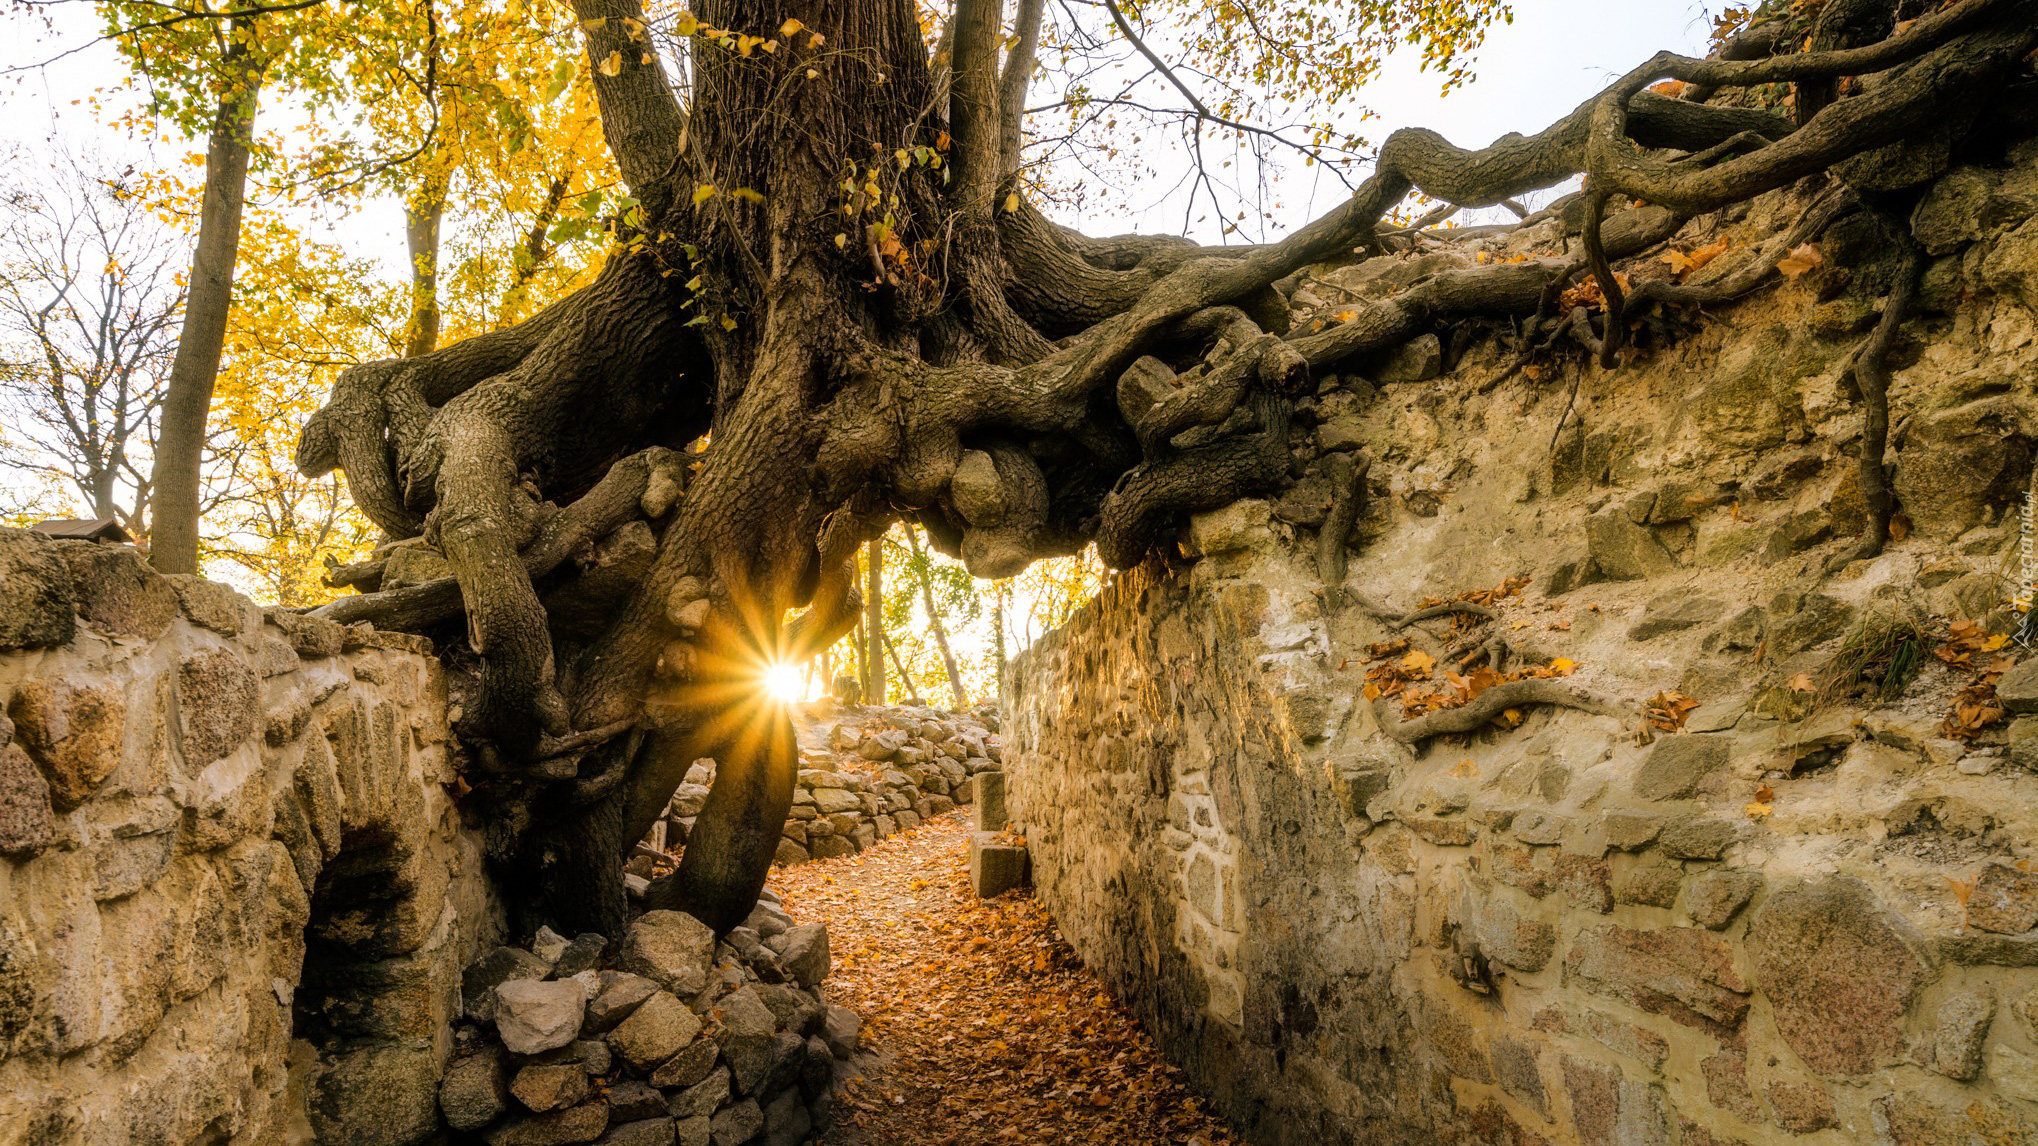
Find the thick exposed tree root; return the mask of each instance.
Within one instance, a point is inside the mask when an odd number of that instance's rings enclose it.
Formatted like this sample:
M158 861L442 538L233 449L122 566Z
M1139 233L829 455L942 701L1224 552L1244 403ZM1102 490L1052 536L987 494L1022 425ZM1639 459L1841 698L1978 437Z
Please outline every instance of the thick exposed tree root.
M1509 709L1539 704L1569 708L1603 716L1622 717L1622 709L1609 702L1549 678L1534 678L1492 685L1462 706L1434 711L1404 721L1393 715L1391 699L1383 698L1375 703L1375 714L1384 733L1402 744L1413 745L1434 736L1475 731Z
M1319 578L1322 582L1326 609L1333 614L1341 610L1344 603L1343 583L1346 576L1348 553L1352 529L1364 511L1367 491L1366 482L1373 461L1370 453L1361 451L1356 458L1340 453L1331 455L1327 462L1332 498L1318 535L1316 559Z

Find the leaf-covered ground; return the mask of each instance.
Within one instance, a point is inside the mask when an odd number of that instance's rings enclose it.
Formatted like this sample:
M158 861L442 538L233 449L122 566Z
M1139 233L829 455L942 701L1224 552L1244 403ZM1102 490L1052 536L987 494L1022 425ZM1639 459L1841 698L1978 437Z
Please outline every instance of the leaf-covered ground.
M836 1126L822 1141L833 1146L944 1146L990 1142L1085 1144L1174 1143L1231 1146L1239 1141L1160 1057L1139 1025L1080 962L1046 913L1025 889L989 901L975 898L966 875L968 829L964 813L956 811L854 856L778 869L771 880L795 918L827 922L833 961L828 997L864 1017L862 1077L850 1082L838 1100Z

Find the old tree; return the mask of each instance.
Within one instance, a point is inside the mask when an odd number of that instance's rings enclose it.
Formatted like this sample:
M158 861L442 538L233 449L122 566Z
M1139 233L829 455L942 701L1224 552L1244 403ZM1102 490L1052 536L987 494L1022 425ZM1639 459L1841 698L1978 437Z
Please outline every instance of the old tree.
M1695 305L1747 289L1775 268L1779 250L1705 289L1664 283L1625 299L1608 264L1660 245L1688 218L1806 179L1829 190L1788 238L1801 242L1840 214L1904 209L1848 182L1851 168L1908 148L1942 148L2028 82L2038 23L2035 0L1828 0L1752 21L1704 59L1660 53L1545 130L1467 151L1426 130L1397 131L1348 198L1281 242L1206 248L1181 240L1084 237L1039 214L1015 176L1044 5L958 0L932 49L912 0L708 0L648 31L636 0L574 0L607 141L635 202L615 221L617 245L594 282L522 323L411 358L350 369L302 436L297 461L308 474L343 469L355 501L400 546L417 537L442 552L453 577L379 591L380 561L342 571L365 592L325 607L325 616L434 635L451 670L470 783L528 923L615 932L625 909L618 860L648 828L695 757L722 763L678 871L649 894L725 930L746 916L764 882L792 797L798 753L790 722L758 685L768 664L808 657L855 623L854 550L891 521L911 517L977 574L997 577L1092 541L1115 568L1139 563L1190 514L1291 481L1290 409L1318 372L1445 325L1505 319L1524 348L1565 336L1616 364L1634 307ZM1395 249L1396 227L1383 221L1414 190L1443 205L1492 206L1583 175L1573 253L1441 274L1314 331L1289 330L1284 291L1310 264ZM1862 479L1877 521L1863 545L1878 546L1892 507L1882 469L1884 356L1916 275L1908 256L1852 372L1868 415ZM1337 580L1364 461L1342 465L1322 565ZM1556 302L1588 274L1605 289L1591 309ZM1276 35L1281 11L1264 5L1238 34ZM1125 5L1103 7L1128 38Z

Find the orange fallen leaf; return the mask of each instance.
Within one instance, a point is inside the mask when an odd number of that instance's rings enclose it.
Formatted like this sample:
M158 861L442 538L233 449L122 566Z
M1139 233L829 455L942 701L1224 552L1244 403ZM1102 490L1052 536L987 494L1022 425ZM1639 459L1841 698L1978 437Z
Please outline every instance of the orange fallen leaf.
M1778 271L1786 277L1794 279L1823 264L1823 257L1817 243L1806 243L1791 249L1777 265Z

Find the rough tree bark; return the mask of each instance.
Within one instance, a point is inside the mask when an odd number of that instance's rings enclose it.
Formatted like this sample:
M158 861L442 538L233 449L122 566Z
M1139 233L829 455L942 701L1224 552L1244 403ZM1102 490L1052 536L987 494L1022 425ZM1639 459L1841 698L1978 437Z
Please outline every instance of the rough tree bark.
M439 279L440 233L448 191L448 172L433 171L427 173L411 191L405 202L405 235L411 273L411 311L406 333L406 357L416 357L429 353L438 346L441 320L438 283Z
M229 21L222 65L227 79L208 139L199 231L189 278L183 324L165 389L151 482L153 494L149 544L151 565L165 573L197 573L202 465L211 400L222 355L237 256L253 129L264 68L254 42L259 20L238 18Z
M1013 189L1012 109L1022 107L1040 5L1023 4L1014 51L1001 61L1001 6L986 0L956 4L948 103L909 0L702 0L695 13L708 30L779 41L775 51L732 52L707 35L690 39L691 102L682 108L629 0L577 0L607 139L638 206L596 282L518 326L345 375L299 446L307 472L344 468L356 501L392 535L437 545L454 578L341 600L327 615L427 631L446 647L477 801L525 925L614 932L626 912L617 866L699 755L721 764L678 871L648 896L727 930L752 910L789 808L798 753L787 715L760 687L769 664L806 658L855 627L861 608L855 552L903 516L980 576L996 578L1094 541L1108 564L1128 567L1171 539L1186 515L1291 482L1290 412L1317 372L1447 323L1494 317L1521 324L1525 346L1572 335L1608 356L1625 333L1608 266L1664 242L1686 219L1826 171L1839 161L1940 128L1945 110L2028 78L2038 0L1964 0L1864 45L1735 59L1656 56L1544 131L1465 151L1429 131L1397 131L1351 197L1281 242L1244 248L1090 239L1003 204ZM1582 174L1592 202L1649 204L1591 220L1579 253L1438 275L1320 332L1288 331L1278 285L1311 264L1389 247L1379 220L1414 188L1451 205L1494 205ZM1818 84L1861 76L1798 127L1785 116L1649 92L1663 78L1719 93L1768 83ZM1588 269L1608 285L1605 327L1550 303Z

